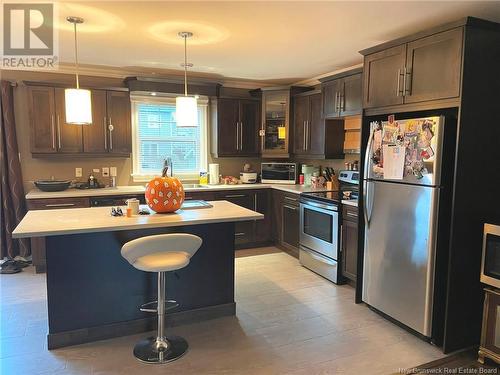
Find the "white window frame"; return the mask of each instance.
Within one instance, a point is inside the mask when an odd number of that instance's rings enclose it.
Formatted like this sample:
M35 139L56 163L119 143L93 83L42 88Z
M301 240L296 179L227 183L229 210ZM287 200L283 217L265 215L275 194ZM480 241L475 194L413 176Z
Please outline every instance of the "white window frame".
M164 104L175 105L175 96L167 95L156 96L136 95L131 95L132 123L132 164L133 168L131 176L134 182L148 182L153 178L161 175L161 170L156 174L145 174L140 172L140 148L138 122L138 115L137 106L140 104ZM198 107L202 107L203 111L203 117L200 130L200 169L207 170L208 162L208 136L209 118L208 97L198 97ZM193 180L198 180L199 176L199 172L187 173L176 173L175 164L173 166L174 176L178 178L182 181Z

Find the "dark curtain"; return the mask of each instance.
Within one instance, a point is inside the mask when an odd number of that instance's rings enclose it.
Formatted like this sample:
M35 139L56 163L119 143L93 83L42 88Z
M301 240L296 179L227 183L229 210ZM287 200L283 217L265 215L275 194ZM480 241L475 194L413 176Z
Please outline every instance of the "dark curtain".
M19 157L14 116L13 88L10 82L4 81L0 81L0 188L0 198L1 202L0 211L0 242L1 248L0 255L2 259L6 256L13 258L18 255L25 257L31 254L29 239L16 240L11 238L11 233L24 216L26 211L25 199L21 169Z

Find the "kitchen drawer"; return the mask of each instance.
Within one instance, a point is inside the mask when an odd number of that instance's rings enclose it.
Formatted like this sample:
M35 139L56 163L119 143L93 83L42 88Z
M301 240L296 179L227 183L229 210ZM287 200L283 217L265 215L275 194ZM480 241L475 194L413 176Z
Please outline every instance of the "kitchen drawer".
M283 193L283 198L282 196L283 202L283 203L288 205L297 206L299 205L299 198L300 198L299 194L289 193Z
M185 195L185 200L200 200L211 201L215 200L215 196L214 192L208 192L203 191L199 192L186 192Z
M28 210L42 210L53 209L76 208L81 208L90 207L90 202L89 198L52 198L48 199L31 199L27 200L27 206Z
M255 191L239 191L217 192L215 194L215 200L226 200L230 202L238 205L242 207L254 210L255 206Z
M246 245L254 242L254 221L247 221L243 222L235 222L235 245Z
M342 216L343 220L352 221L358 222L358 207L346 205L342 205Z

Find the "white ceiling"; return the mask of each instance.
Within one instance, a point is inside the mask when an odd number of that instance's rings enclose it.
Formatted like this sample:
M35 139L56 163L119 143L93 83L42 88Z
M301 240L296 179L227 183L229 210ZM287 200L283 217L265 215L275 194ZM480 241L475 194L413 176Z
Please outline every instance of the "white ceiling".
M359 50L402 36L469 15L500 22L500 2L416 1L383 2L373 1L330 1L316 2L310 1L278 2L258 1L250 2L228 1L220 2L122 1L76 2L60 1L59 6L59 54L61 62L72 62L74 57L72 26L63 20L68 15L85 17L85 23L79 27L79 50L81 63L125 68L140 67L145 72L161 69L179 69L183 58L182 40L176 36L178 31L192 31L196 36L188 42L189 61L194 64L193 71L229 77L257 80L273 80L292 83L360 63Z

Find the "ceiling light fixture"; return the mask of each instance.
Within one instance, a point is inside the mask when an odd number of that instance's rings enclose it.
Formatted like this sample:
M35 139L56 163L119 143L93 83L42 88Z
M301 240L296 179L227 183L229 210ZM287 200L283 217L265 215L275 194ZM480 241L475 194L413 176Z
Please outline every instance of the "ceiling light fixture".
M83 18L70 16L65 19L74 25L75 60L76 74L76 88L72 89L65 89L65 106L66 122L67 124L82 125L88 125L92 124L91 94L90 90L80 89L78 67L79 69L78 58L77 35L77 24L80 24L84 22Z
M187 68L193 66L193 64L187 62L187 38L193 37L193 33L189 32L179 32L178 35L184 39L184 96L180 96L176 97L176 123L178 127L194 127L198 126L198 118L197 101L196 97L192 96L188 96L187 83Z

